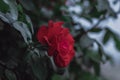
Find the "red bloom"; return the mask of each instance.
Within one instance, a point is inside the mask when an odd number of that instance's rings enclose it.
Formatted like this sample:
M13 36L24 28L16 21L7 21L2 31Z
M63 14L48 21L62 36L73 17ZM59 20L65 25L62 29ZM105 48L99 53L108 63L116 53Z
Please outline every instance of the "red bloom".
M74 50L73 45L74 47L74 41L72 35L70 35L69 30L67 28L63 28L62 26L63 22L56 22L54 23L53 21L49 21L49 22L48 26L43 25L43 27L42 25L38 31L37 36L38 41L42 44L46 46L48 46L48 54L49 56L53 56L54 61L56 65L56 66L61 67L65 67L69 64L72 59L74 55Z

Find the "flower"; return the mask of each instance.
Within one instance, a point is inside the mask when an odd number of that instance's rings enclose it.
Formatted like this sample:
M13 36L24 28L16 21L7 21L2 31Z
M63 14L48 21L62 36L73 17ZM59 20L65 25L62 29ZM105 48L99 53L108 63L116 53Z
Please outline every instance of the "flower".
M69 65L70 62L74 56L75 52L74 51L73 45L74 47L74 40L71 34L70 34L68 29L67 28L63 28L62 24L64 23L62 22L57 22L49 21L48 26L42 25L39 29L37 34L37 38L40 43L45 46L48 46L48 54L49 56L53 56L54 61L56 66L59 67L67 67L65 66Z

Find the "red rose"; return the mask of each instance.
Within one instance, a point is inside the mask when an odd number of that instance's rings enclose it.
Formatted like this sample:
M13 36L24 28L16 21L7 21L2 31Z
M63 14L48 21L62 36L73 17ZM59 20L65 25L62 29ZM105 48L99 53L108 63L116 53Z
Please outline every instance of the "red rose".
M42 25L38 31L37 36L38 41L42 44L46 46L48 46L48 54L49 56L53 56L54 61L57 67L65 67L69 64L73 57L75 53L74 50L73 45L74 47L74 41L72 35L70 35L69 30L67 28L63 28L62 26L63 22L56 22L54 23L53 21L49 21L49 22L48 26L43 25L43 27Z

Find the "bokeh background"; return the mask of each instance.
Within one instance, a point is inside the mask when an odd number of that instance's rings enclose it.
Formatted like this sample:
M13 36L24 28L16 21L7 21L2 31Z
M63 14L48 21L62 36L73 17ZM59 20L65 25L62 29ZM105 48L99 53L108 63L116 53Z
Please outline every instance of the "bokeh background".
M120 71L119 69L120 65L120 0L0 0L0 80L120 80L120 75L119 77ZM75 43L74 47L75 51L75 57L67 67L63 68L56 67L50 57L46 55L46 48L37 41L36 36L37 32L41 25L47 25L49 20L58 21L64 21L64 27L69 28L70 32L75 39Z

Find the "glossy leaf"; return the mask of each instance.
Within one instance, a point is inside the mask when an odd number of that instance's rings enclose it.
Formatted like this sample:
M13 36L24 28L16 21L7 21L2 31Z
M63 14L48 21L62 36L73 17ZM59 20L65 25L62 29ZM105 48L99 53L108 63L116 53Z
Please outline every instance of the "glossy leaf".
M80 39L80 44L81 48L87 48L91 46L93 44L94 40L92 39L87 35L83 35Z
M18 11L16 5L17 5L15 1L16 0L3 0L5 3L9 5L10 9L10 14L13 20L17 20L18 16Z
M26 43L28 43L31 42L32 39L32 37L30 32L29 29L27 28L27 25L24 23L23 22L15 22L13 23L13 27L20 32ZM30 41L28 42L28 41ZM29 39L29 40L28 40Z
M5 16L7 15L1 12L0 13L0 19L1 19L5 22L10 23L8 18Z
M31 31L33 35L34 33L32 22L29 16L26 15L26 20L28 24L28 27L30 27L30 31Z

